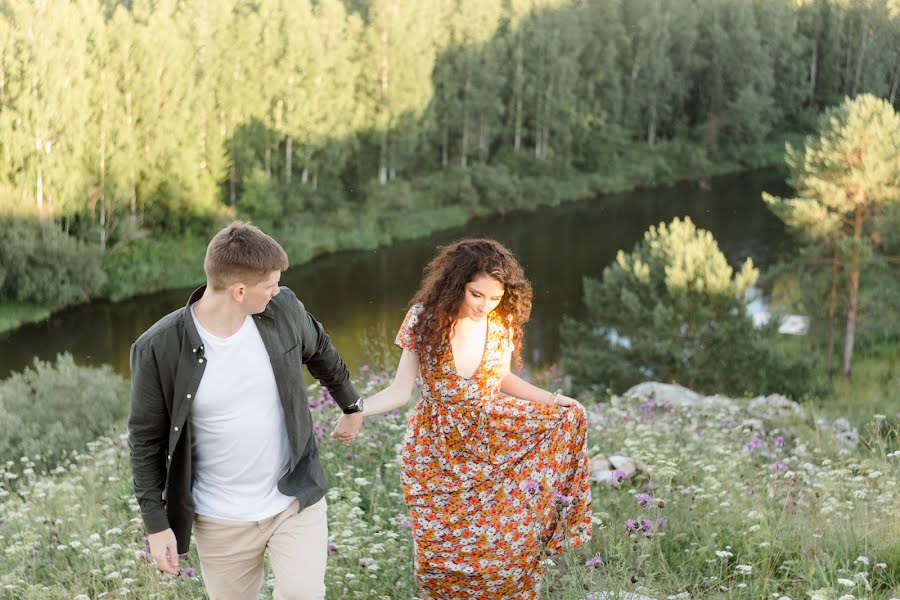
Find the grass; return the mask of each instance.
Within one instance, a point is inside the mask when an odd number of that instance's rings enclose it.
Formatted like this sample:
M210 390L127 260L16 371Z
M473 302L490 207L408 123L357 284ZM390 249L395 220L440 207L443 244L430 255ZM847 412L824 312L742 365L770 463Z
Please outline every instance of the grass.
M900 347L886 344L857 354L854 358L850 381L836 377L831 395L812 402L823 414L833 417L844 416L852 423L858 426L875 414L893 415L900 411Z
M895 515L900 496L900 452L896 451L897 415L867 416L857 446L845 446L815 420L840 407L837 394L826 407L808 406L805 417L771 419L750 414L743 408L732 414L715 408L687 411L621 397L584 399L590 422L590 453L627 454L646 462L652 477L615 486L593 484L594 536L590 542L553 559L541 595L547 600L600 599L603 592L630 591L656 598L779 598L834 600L841 598L887 598L900 596L900 524ZM193 553L184 558L182 577L161 576L145 559L143 529L132 493L123 437L93 441L86 452L70 454L54 468L31 456L0 464L0 588L9 599L204 598L197 557ZM326 436L338 412L319 387L310 386L311 405L329 482L329 531L331 546L327 576L328 599L413 599L416 595L408 515L400 494L397 451L408 415L398 412L369 420L353 447L331 442ZM365 395L387 384L390 374L362 370L358 384ZM534 375L538 383L561 377L555 370ZM627 531L629 519L645 526L641 531ZM263 597L271 597L271 579L267 577ZM882 407L880 400L858 410L861 418L869 406ZM881 372L873 362L871 373Z
M36 306L22 303L4 302L0 302L0 334L25 324L28 323L41 321L49 317L53 311L50 307L44 306Z

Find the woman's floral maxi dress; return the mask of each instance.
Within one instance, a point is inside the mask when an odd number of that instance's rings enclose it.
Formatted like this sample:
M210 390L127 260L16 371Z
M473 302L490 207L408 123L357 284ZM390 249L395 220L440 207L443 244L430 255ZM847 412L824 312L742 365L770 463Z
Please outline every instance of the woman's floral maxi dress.
M427 365L420 352L419 384L422 395L409 422L401 452L401 478L404 496L411 514L415 544L415 568L422 600L538 599L543 569L543 555L562 551L566 535L573 546L588 540L591 534L591 498L586 449L586 418L581 407L558 407L521 400L501 394L499 388L513 346L508 330L497 314L487 316L487 338L481 363L471 379L457 374L451 350L437 362ZM411 330L422 308L419 304L410 309L394 343L415 352L420 342Z

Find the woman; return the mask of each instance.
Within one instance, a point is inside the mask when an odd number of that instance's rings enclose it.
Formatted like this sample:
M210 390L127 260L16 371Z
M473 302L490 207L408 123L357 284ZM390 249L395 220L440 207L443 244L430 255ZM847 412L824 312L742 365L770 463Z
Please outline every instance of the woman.
M444 247L426 268L426 275L395 341L403 350L393 384L364 402L364 417L386 412L406 404L417 380L422 395L409 422L401 451L403 492L413 523L416 574L422 599L537 599L543 573L542 558L562 551L566 537L573 546L586 541L591 535L591 506L584 409L574 399L533 386L509 371L513 356L519 366L523 326L530 316L532 289L519 264L507 249L494 240L470 239ZM355 433L337 429L333 437L349 442Z

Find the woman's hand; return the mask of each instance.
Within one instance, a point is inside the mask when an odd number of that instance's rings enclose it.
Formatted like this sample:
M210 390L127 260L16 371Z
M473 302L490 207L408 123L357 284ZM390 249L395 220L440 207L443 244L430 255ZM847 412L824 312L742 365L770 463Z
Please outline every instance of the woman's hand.
M555 405L560 406L568 407L577 406L581 406L578 401L570 397L565 396L560 394L561 395L556 396Z
M362 424L363 418L362 413L357 412L350 414L342 414L338 420L334 430L331 435L332 439L342 441L349 444L353 441L358 434Z

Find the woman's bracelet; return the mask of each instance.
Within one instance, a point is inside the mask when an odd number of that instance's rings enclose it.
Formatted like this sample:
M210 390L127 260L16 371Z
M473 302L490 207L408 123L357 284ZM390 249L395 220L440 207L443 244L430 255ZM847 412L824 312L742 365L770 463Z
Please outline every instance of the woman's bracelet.
M558 392L552 392L550 398L550 403L552 406L556 406L560 393Z

